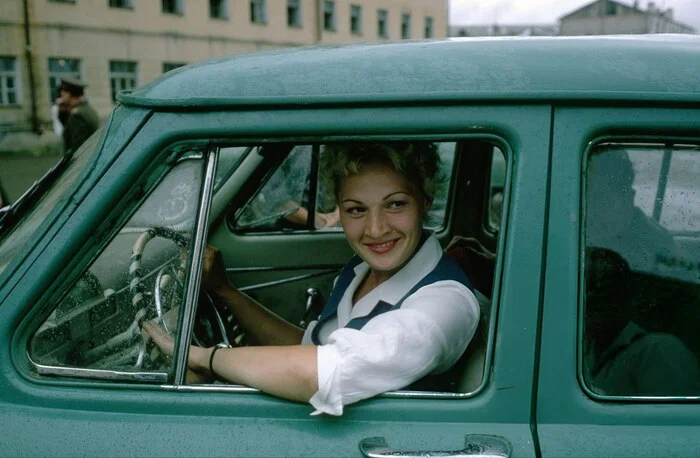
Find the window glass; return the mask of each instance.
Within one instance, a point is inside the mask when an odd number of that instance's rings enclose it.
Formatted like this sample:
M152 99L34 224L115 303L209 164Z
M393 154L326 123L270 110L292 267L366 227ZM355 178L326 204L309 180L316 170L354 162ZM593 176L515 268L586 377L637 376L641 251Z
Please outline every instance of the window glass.
M379 9L377 13L377 31L378 37L383 38L388 38L389 34L388 33L388 11L383 9Z
M80 59L68 58L48 58L49 80L49 99L53 104L57 96L61 78L67 77L79 80L81 79L81 63Z
M493 231L500 229L503 209L504 189L506 174L506 164L504 154L498 147L494 146L491 163L491 169L489 190L488 223L489 228Z
M30 342L29 354L39 373L107 379L124 379L146 381L166 381L153 376L153 372L162 375L170 370L171 361L145 343L139 325L144 320L157 319L169 332L174 333L178 327L178 313L183 297L188 255L193 238L203 175L203 161L200 154L182 157L167 175L148 196L115 237L62 297Z
M335 31L335 2L331 0L324 0L323 7L323 18L324 30Z
M110 72L109 75L112 101L116 103L116 97L119 92L123 90L130 90L137 86L137 63L132 61L109 61L109 68Z
M700 395L700 370L698 366L700 351L700 262L700 149L697 145L669 144L663 145L603 144L595 148L588 159L586 178L584 284L584 380L594 392L607 395L640 396L667 396Z
M237 214L235 225L238 230L272 231L281 230L340 230L339 219L333 199L328 193L326 181L320 172L322 159L324 146L299 145L294 147L286 158L254 196ZM451 142L438 143L438 149L441 160L441 179L425 225L432 230L444 227L455 156L455 143ZM316 187L314 225L309 224L310 191L313 181ZM312 169L316 171L312 180Z
M287 22L288 26L293 27L297 27L302 25L301 11L301 7L300 0L287 0Z
M0 106L5 105L16 105L19 101L17 83L19 79L17 72L16 58L0 56Z
M362 5L351 4L350 7L350 29L351 33L356 34L362 34Z
M219 19L228 19L228 9L227 0L209 0L209 10L210 18Z

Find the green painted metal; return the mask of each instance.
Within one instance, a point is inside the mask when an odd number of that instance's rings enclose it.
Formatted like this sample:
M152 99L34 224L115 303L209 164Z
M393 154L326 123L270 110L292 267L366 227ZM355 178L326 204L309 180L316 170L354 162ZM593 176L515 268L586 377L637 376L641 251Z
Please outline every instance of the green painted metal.
M366 104L485 102L536 102L569 101L581 103L607 102L644 103L655 102L688 104L700 102L700 36L653 35L640 37L556 37L484 39L455 39L443 41L352 45L288 49L219 59L172 72L131 93L120 94L119 99L122 103L159 110L201 110L259 106L292 106Z

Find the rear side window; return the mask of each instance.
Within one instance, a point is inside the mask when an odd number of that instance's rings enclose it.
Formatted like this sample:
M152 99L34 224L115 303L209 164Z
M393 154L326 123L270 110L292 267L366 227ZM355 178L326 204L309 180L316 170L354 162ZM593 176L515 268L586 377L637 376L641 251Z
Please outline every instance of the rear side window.
M615 396L677 396L700 395L700 332L700 172L700 146L691 144L623 144L607 143L596 146L588 158L585 185L584 327L583 363L585 384L596 394Z
M332 198L328 194L328 187L326 181L320 172L320 165L324 157L324 145L297 145L290 146L288 155L268 177L247 204L235 214L233 226L240 232L281 231L340 231L339 217ZM456 143L452 142L438 143L441 160L441 182L430 212L426 227L435 230L444 227L446 220L446 209L455 160ZM308 211L313 207L314 211Z

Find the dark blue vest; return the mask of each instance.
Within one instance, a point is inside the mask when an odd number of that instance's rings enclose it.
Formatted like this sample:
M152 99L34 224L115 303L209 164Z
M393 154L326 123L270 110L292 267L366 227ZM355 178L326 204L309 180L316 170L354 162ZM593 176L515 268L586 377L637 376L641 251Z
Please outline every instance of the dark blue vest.
M468 278L454 259L444 253L436 267L419 281L398 301L394 305L380 300L370 313L364 316L354 318L347 323L345 327L359 330L371 319L383 313L400 308L405 299L424 286L443 280L454 280L464 285L473 292L473 288ZM318 337L319 329L330 319L337 315L337 308L345 292L355 276L354 268L362 262L360 256L354 255L341 271L331 294L311 334L312 342L317 345L321 344Z

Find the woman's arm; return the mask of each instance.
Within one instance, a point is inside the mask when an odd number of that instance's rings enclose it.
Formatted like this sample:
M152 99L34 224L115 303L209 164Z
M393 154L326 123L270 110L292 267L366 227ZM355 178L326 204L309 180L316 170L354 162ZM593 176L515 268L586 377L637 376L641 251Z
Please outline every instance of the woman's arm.
M238 322L246 331L248 336L256 343L263 345L296 345L301 343L304 331L299 327L295 326L267 309L259 303L230 285L227 280L224 266L220 251L216 248L210 246L205 249L203 264L203 274L202 279L204 287L220 301L229 307Z
M318 391L317 372L317 347L312 345L289 345L285 346L225 348L217 349L212 360L214 348L190 347L188 365L190 372L188 379L195 379L200 382L216 377L232 383L243 384L276 396L296 401L307 402ZM174 352L174 339L161 328L151 322L147 322L142 326L162 351L169 356ZM210 361L213 372L210 372Z

